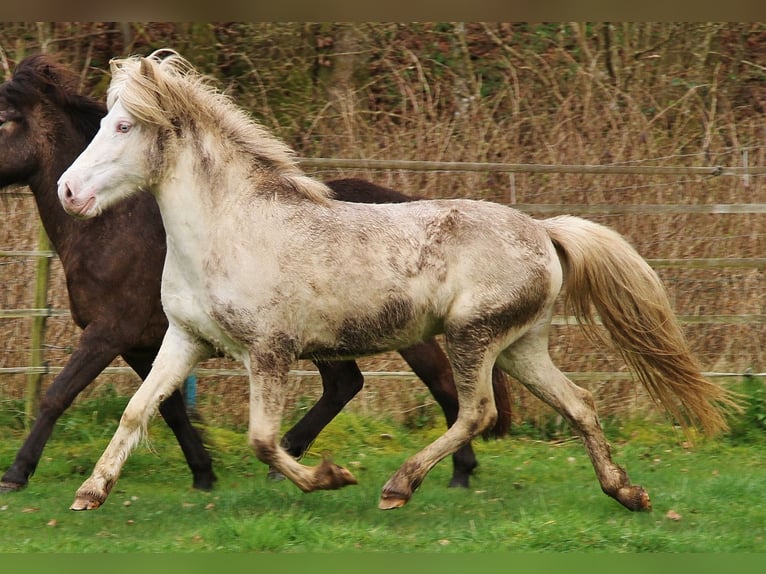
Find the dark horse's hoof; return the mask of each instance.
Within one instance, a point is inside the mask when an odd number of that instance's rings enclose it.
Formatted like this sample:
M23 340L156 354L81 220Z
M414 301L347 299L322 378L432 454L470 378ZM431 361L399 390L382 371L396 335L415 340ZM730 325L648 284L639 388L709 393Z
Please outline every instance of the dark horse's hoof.
M461 475L454 474L448 486L450 488L469 488L469 474Z
M22 490L26 485L8 481L2 481L0 484L0 493L14 492Z
M204 491L212 491L217 480L217 475L210 473L203 476L198 476L194 478L193 484L193 488L197 490Z
M280 472L272 467L269 468L267 475L267 479L271 480L276 482L285 480L286 477Z

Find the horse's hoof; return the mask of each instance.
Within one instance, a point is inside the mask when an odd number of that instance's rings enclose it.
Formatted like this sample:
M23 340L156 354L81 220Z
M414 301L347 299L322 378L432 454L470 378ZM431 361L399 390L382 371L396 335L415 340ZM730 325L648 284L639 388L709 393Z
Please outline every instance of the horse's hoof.
M338 489L348 485L355 485L359 483L350 471L326 459L324 459L320 465L316 468L315 473L316 481L312 490L329 490Z
M639 495L639 507L635 510L644 511L652 511L652 506L651 501L648 493L646 490L639 486L640 491Z
M343 486L350 485L357 485L358 481L352 473L346 469L342 467L338 467L338 471L340 475L340 479Z
M448 486L450 488L469 488L469 480L468 476L460 476L454 475L452 478Z
M88 510L92 510L96 509L101 506L101 501L94 499L96 498L85 496L77 496L74 502L70 507L70 510L79 511Z
M276 482L285 480L286 476L272 467L270 467L267 475L267 479Z
M652 505L648 492L642 487L637 485L629 486L627 493L621 493L619 500L625 507L632 511L652 511Z
M23 484L19 484L14 482L2 481L0 484L0 493L16 492L21 490L26 486Z
M404 497L393 495L382 495L378 505L378 508L382 510L389 510L402 507L407 503L409 499Z
M193 483L193 487L194 489L207 492L213 490L217 477L211 473L211 474L194 478Z

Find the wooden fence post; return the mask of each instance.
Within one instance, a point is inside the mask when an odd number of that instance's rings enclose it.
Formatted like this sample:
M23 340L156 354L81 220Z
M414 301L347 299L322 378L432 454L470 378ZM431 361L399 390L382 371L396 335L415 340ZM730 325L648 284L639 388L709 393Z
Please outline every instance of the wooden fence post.
M30 359L32 367L38 369L28 374L25 407L25 428L29 431L32 424L37 415L41 390L42 379L46 371L43 350L47 315L38 315L33 317L31 339L31 354ZM48 289L51 255L37 258L34 303L34 308L39 309L48 308ZM38 250L52 252L52 246L44 228L40 223L38 235Z

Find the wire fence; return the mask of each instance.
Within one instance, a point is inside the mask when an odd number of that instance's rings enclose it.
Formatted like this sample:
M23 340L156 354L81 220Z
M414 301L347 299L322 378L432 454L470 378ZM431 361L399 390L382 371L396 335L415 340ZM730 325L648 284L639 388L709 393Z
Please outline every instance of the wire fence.
M639 179L649 177L736 178L744 188L752 190L766 174L766 167L701 166L591 165L549 165L416 161L395 161L362 159L299 158L302 168L338 173L348 169L353 173L392 171L414 173L463 173L508 174L512 178L517 174L573 174L635 176ZM766 213L766 203L761 191L748 195L748 202L727 202L605 203L516 203L512 193L504 198L516 208L537 215L565 213L589 216L700 216L721 217L729 215L755 216L759 225L747 233L754 234L757 245L763 245L765 235L762 214ZM20 308L0 308L0 320L37 320L36 327L40 332L31 336L36 348L27 349L29 363L0 366L0 375L23 375L39 377L58 374L64 363L51 362L43 353L47 345L44 334L46 318L68 318L68 309L47 304ZM757 251L750 256L712 257L685 256L648 258L648 263L657 269L730 272L736 270L753 273L761 284L766 263L765 250ZM732 313L679 313L679 318L685 326L745 328L757 334L762 333L766 324L761 298L752 305L743 305L751 311ZM741 377L753 375L766 376L760 355L741 368L707 370L704 375L713 378ZM570 378L589 381L627 379L631 374L618 370L566 370ZM56 260L56 253L46 247L34 249L18 249L8 246L0 255L2 259L26 258ZM245 370L237 368L204 368L197 369L197 375L208 377L245 376ZM363 375L370 378L415 377L411 371L395 370L364 370ZM576 324L573 318L559 315L554 318L554 325L564 327ZM314 377L320 374L315 370L296 368L290 374L301 377ZM126 366L112 366L103 371L106 375L133 372ZM23 189L11 191L13 197L25 197L31 194ZM46 291L49 287L47 277L40 277L38 272L38 280L44 282ZM641 187L640 183L631 188Z

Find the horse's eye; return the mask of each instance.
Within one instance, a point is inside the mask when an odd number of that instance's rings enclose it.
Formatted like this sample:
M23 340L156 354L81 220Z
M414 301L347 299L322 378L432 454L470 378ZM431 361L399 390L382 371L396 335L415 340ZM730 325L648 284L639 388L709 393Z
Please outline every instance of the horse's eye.
M128 133L130 130L132 126L130 123L125 121L122 121L117 124L117 131L121 133Z

